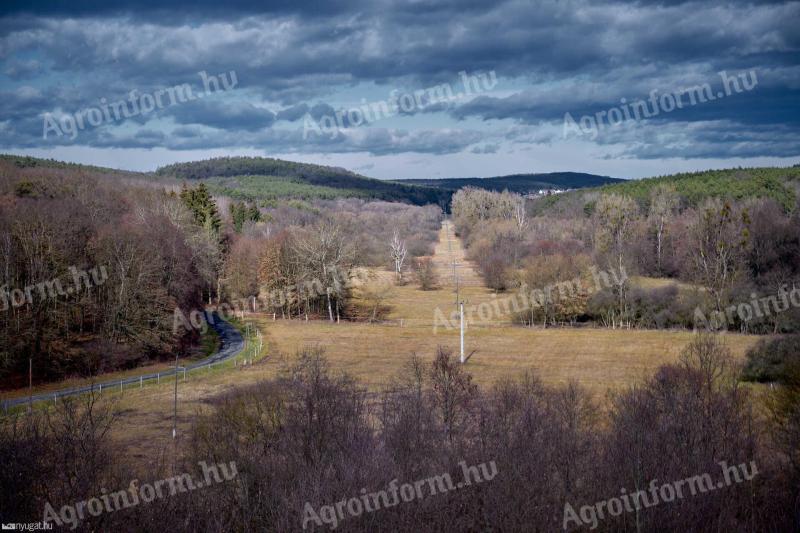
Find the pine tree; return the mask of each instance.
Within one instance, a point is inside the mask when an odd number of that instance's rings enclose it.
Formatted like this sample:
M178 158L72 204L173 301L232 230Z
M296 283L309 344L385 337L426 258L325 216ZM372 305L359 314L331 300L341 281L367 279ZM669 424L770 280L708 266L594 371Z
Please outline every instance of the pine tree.
M180 198L190 211L196 224L202 227L212 234L219 235L221 224L221 219L215 203L204 183L200 183L196 189L190 188L184 184L180 194Z
M254 203L247 207L243 202L235 202L230 205L230 212L234 228L237 233L241 233L245 222L249 221L258 222L261 217L260 212Z

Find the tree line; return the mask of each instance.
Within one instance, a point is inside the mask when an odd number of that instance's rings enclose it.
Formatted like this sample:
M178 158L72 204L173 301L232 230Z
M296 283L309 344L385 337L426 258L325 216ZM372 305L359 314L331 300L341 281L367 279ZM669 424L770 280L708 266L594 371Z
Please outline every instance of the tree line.
M469 257L476 261L487 284L497 291L513 291L521 286L542 287L578 276L589 276L590 269L628 273L621 282L601 292L558 301L517 318L520 323L545 326L590 322L607 327L680 328L706 327L711 318L726 318L720 328L752 333L791 333L800 331L800 309L794 305L784 305L792 291L800 288L800 213L794 204L789 212L772 197L750 197L738 200L728 197L708 197L695 207L674 185L662 184L650 187L646 202L618 192L589 191L542 210L541 205L550 199L528 200L512 193L498 193L464 188L453 197L452 211L458 234L465 239ZM754 299L767 298L768 312L757 306L751 317L739 312L739 306ZM608 186L610 191L623 185Z
M190 310L227 301L267 298L277 290L283 295L269 311L288 318L350 319L364 316L364 302L352 295L351 284L360 265L392 267L390 240L395 233L407 248L408 260L431 254L441 218L441 208L375 201L351 200L285 202L270 209L212 194L203 182L167 187L157 182L122 182L117 174L94 167L22 164L15 158L0 160L0 293L9 304L0 314L0 382L5 389L25 386L31 365L35 383L129 368L178 353L190 354L200 342L197 331L174 331L174 309ZM64 284L63 294L33 299L24 305L11 305L26 288ZM106 273L102 283L84 283L72 294L67 294L67 285L77 271Z
M677 363L664 366L643 382L612 393L604 403L575 383L547 387L533 374L481 388L445 347L425 358L412 355L385 392L368 393L360 383L330 367L320 349L304 349L277 379L229 392L216 400L216 409L195 423L184 458L170 468L202 478L197 462L234 462L238 473L235 480L120 511L87 517L82 526L98 530L141 531L163 526L180 531L265 530L269 531L330 530L308 519L307 509L434 477L461 480L464 465L495 464L496 473L483 481L397 503L360 516L344 515L337 526L344 531L464 531L493 529L505 531L581 531L592 526L571 519L566 504L577 511L598 502L643 492L648 503L596 518L598 531L794 531L798 518L799 475L796 442L784 438L787 429L797 434L797 417L786 426L780 409L755 410L751 392L739 384L738 371L725 348L713 335L700 335L688 346ZM0 496L5 518L26 522L39 520L47 502L56 509L110 490L128 487L131 479L159 479L167 469L135 467L117 453L107 431L114 423L113 410L88 398L82 406L75 400L58 407L54 417L42 412L0 426L0 451L5 468L0 476ZM696 483L680 499L652 488L688 479ZM725 465L749 465L745 476L724 485ZM85 453L75 453L80 435Z
M195 340L191 336L174 338L169 314L177 306L197 306L211 289L221 257L218 238L200 225L178 196L157 189L130 187L114 184L100 172L67 168L20 168L1 161L0 170L0 280L3 290L12 291L38 283L72 279L71 272L101 270L108 274L103 282L68 287L73 293L34 299L28 304L0 312L0 380L5 388L25 384L31 360L36 382L72 375L91 375L110 369L128 368L182 349Z

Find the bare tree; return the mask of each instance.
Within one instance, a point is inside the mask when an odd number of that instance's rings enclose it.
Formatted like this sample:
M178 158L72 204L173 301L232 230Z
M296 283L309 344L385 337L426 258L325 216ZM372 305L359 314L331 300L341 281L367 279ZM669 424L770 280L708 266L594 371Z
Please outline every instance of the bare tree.
M695 279L707 288L714 299L717 311L721 311L728 291L743 267L745 250L749 234L748 232L749 218L745 210L738 217L729 203L714 199L708 201L701 210L691 236L694 251L693 258Z
M517 241L514 246L514 259L513 263L515 267L518 265L519 257L519 249L524 241L525 231L528 225L525 204L525 198L518 194L514 199L513 215L517 230L516 240Z
M438 279L432 259L426 257L418 259L416 263L415 272L420 289L425 290L431 290L435 289L438 283Z
M390 244L390 254L395 266L396 279L398 282L402 281L402 269L407 253L405 241L400 239L399 234L395 229Z
M663 242L665 234L665 225L678 206L679 199L674 187L664 186L658 186L653 189L651 195L651 202L649 216L654 226L656 235L656 265L660 275L662 272L662 260Z
M527 219L525 205L525 199L520 195L516 200L514 204L514 219L516 223L518 231L521 235L527 227Z
M334 300L336 304L336 319L339 315L340 300L344 293L344 285L348 280L355 261L356 251L351 241L345 234L340 225L334 221L326 221L316 225L314 229L299 236L293 243L297 257L297 261L301 262L305 272L306 282L322 281L326 295L328 313L330 321L335 322L333 306Z
M366 286L361 288L361 298L365 303L370 315L369 322L375 322L383 317L390 310L390 306L384 305L385 301L392 296L392 286L388 283L385 283L372 286Z
M452 354L451 349L438 346L435 357L429 372L434 407L440 419L445 438L450 442L455 437L454 432L461 426L469 415L469 406L477 392L477 386L473 384L471 374L465 372L463 367Z
M614 277L616 284L615 289L618 299L620 320L624 320L626 314L625 293L627 282L627 276L622 275L626 265L626 248L633 230L634 222L638 212L637 204L629 197L616 194L604 194L599 199L596 206L597 236L597 241L601 250L609 254L608 267L617 267L619 275Z

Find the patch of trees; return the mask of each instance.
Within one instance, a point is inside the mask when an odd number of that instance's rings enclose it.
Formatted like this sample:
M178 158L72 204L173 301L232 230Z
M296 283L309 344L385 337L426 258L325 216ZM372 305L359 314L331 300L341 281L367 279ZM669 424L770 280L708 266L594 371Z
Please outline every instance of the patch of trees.
M198 214L186 208L180 198L155 189L128 187L104 181L100 175L73 170L31 167L19 168L2 162L0 171L0 286L5 294L16 295L19 305L9 305L0 312L0 378L5 388L23 385L32 359L35 382L135 366L184 348L193 338L173 336L171 314L175 307L190 308L199 306L203 293L211 293L220 254L219 241L198 224ZM24 292L25 302L18 301Z
M258 301L260 308L284 318L323 318L333 321L345 319L375 319L385 314L384 291L358 295L353 292L353 279L358 275L357 266L373 266L389 268L400 278L408 271L416 257L431 255L441 221L441 210L434 206L417 207L406 204L344 199L332 201L320 201L295 207L284 206L266 210L261 216L262 222L245 226L241 234L231 236L231 246L225 262L222 289L224 300L248 299Z
M342 197L352 196L355 191L373 198L388 201L408 202L417 205L433 204L445 208L449 203L451 192L430 187L411 185L369 178L341 168L294 162L271 158L251 157L223 157L200 161L174 164L159 168L156 172L158 176L183 180L195 180L244 176L257 178L262 176L266 177L263 194L270 195L268 184L272 178L289 178L300 183L332 189L343 189Z
M230 205L230 213L234 230L238 233L242 232L243 227L246 222L260 222L261 216L259 209L253 204L247 205L243 202L235 202Z
M797 200L797 187L800 180L800 170L796 167L763 167L761 168L738 168L675 174L645 179L633 180L603 186L593 191L608 194L613 193L631 197L645 210L650 210L654 189L663 187L675 189L679 192L682 202L689 207L699 208L708 198L723 198L738 202L756 198L772 199L786 212L793 210ZM551 205L576 201L585 206L585 191L574 191L569 193L548 198L542 202Z
M549 325L591 321L609 327L705 327L714 315L718 328L755 333L784 333L800 331L800 308L787 302L789 293L800 286L800 209L789 209L771 197L735 199L735 195L709 196L696 205L681 186L694 182L689 176L668 180L642 180L650 185L630 185L632 191L647 190L646 200L625 194L630 184L615 185L595 191L584 192L541 210L536 208L539 200L527 201L518 195L465 188L454 195L452 209L456 229L466 242L468 257L476 263L488 286L497 291L515 291L527 284L528 289L566 280L575 276L570 265L580 265L580 275L588 279L593 271L626 274L609 278L613 285L600 287L588 298L566 299L515 317L520 323ZM754 180L778 179L776 174L787 169L773 169L755 174ZM721 173L702 173L709 180Z
M333 200L339 198L369 198L370 194L365 190L336 188L320 185L313 185L298 178L267 176L248 176L241 176L209 178L202 180L215 195L221 195L237 200L256 203L260 207L273 208L292 200Z
M624 181L620 179L583 173L569 172L553 172L555 173L521 174L479 178L410 179L396 180L397 182L447 189L454 191L468 187L497 192L501 192L505 190L521 194L536 193L541 189L570 189L588 187L594 187Z
M728 352L712 337L698 337L675 364L664 366L643 383L612 393L604 403L574 383L548 387L531 374L486 388L476 386L466 368L443 347L430 360L412 356L386 392L368 393L362 384L331 368L319 349L304 349L278 379L237 390L217 399L215 412L204 415L194 427L184 464L173 469L203 479L196 463L236 463L237 476L233 483L225 483L88 519L83 525L96 530L145 530L157 526L181 531L236 530L294 531L331 529L308 518L308 506L316 509L404 484L422 481L423 496L353 516L347 511L336 522L346 531L557 531L579 531L590 527L566 519L565 504L575 509L642 491L648 496L622 512L600 516L597 531L793 531L799 516L800 466L795 437L800 426L798 394L777 413L758 418L749 391L740 386ZM0 479L3 508L13 510L7 520L36 521L47 500L57 507L94 496L98 486L127 488L127 480L113 482L105 468L66 461L67 468L55 478L34 465L51 440L3 425L0 432L6 468ZM650 488L691 479L682 483L682 498L659 491L656 505ZM720 463L747 466L728 485L716 486L726 478ZM71 472L82 485L60 493L56 480ZM464 466L475 466L485 480L458 487L464 480ZM137 479L154 479L163 475L137 473Z

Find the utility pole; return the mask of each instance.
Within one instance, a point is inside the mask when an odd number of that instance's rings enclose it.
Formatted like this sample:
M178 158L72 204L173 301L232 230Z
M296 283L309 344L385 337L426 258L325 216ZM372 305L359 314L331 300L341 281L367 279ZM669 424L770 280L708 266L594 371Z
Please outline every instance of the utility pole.
M243 349L245 360L247 360L248 352L250 343L249 340L250 332L249 323L246 323L245 326L244 351Z
M464 348L464 301L459 302L460 306L460 363L464 364L465 361Z
M450 234L450 227L451 229L450 221L447 221L447 231L448 251L452 261L453 273L453 281L454 279L456 297L455 302L458 306L459 298L459 283L458 278L456 272L456 261L452 250Z
M178 355L176 352L175 367L175 373L174 396L174 408L173 425L173 429L172 433L173 439L176 439L177 433L177 400L178 378Z
M460 301L459 300L459 291L460 287L459 286L459 281L458 277L455 278L456 284L456 302ZM454 261L454 274L455 272L455 259Z
M32 411L32 357L30 357L29 360L29 410Z

